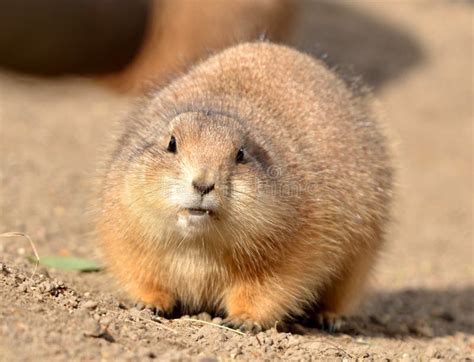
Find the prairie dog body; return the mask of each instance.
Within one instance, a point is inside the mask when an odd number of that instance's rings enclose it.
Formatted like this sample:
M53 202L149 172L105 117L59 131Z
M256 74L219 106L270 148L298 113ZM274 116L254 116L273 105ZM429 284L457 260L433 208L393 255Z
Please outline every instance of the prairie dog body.
M277 321L304 314L312 306L325 316L336 316L350 312L358 301L382 243L392 188L392 169L385 139L372 117L342 81L317 60L289 48L265 43L248 43L231 48L214 56L145 101L130 118L113 156L105 177L98 226L102 246L111 269L132 295L169 313L179 303L187 313L209 310L225 313L227 325L254 330L271 327Z

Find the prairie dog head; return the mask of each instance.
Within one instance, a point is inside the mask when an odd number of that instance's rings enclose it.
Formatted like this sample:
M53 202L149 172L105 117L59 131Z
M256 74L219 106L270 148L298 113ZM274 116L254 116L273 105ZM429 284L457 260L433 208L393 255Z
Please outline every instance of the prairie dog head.
M281 217L289 210L281 210L279 199L272 186L277 180L267 171L272 165L272 160L267 151L255 140L238 120L226 115L201 112L186 112L178 115L170 121L166 129L162 129L154 137L129 169L126 177L125 200L130 210L134 212L149 235L160 235L166 244L180 243L195 240L228 245L233 242L246 243L260 235L269 235L274 231L273 227L282 222Z

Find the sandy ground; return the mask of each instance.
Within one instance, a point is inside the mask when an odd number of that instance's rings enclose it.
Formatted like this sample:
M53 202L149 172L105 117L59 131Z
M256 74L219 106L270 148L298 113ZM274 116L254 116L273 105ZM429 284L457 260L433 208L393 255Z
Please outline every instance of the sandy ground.
M148 310L135 307L105 273L81 274L40 268L32 278L33 266L25 260L33 252L23 238L0 239L0 360L88 360L143 359L176 360L192 358L203 361L218 359L303 360L334 358L401 359L474 359L473 177L473 5L467 2L404 1L400 0L311 6L300 20L293 44L318 54L327 49L331 63L352 66L355 74L361 73L374 89L399 146L399 197L395 211L396 222L390 234L390 242L375 274L372 293L357 315L348 319L341 333L332 335L310 329L303 335L272 330L253 336L243 336L198 322L157 320ZM88 80L66 79L54 81L28 78L2 72L0 76L0 232L23 231L31 235L41 255L66 254L88 257L95 255L88 209L94 193L94 174L103 149L110 145L113 126L131 106L132 99L114 94Z

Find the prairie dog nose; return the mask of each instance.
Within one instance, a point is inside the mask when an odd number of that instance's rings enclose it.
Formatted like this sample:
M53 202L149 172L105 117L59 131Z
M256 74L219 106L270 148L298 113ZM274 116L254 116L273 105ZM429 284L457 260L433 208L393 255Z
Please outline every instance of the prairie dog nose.
M196 191L199 192L203 197L206 193L207 194L213 190L215 186L215 184L213 183L204 183L193 180L192 183L193 186Z
M195 190L203 196L209 193L214 189L215 185L215 180L214 182L215 177L214 173L204 168L199 171L197 175L193 178L192 184Z

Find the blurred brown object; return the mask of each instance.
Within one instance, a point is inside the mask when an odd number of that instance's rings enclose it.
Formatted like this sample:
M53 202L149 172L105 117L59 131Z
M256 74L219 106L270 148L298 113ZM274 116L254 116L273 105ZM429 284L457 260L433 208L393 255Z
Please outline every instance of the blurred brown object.
M153 12L148 25L148 30L141 48L132 62L122 71L99 78L104 83L120 91L133 91L138 92L146 90L153 84L163 84L174 75L183 71L198 60L205 58L213 52L239 42L253 40L263 36L273 41L282 41L288 32L295 13L296 1L288 0L152 0Z
M0 0L0 66L16 71L39 75L88 74L97 74L118 71L123 68L133 59L143 40L150 13L150 0L43 0L39 1L23 0Z

